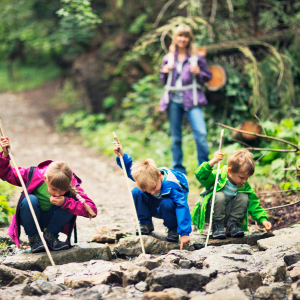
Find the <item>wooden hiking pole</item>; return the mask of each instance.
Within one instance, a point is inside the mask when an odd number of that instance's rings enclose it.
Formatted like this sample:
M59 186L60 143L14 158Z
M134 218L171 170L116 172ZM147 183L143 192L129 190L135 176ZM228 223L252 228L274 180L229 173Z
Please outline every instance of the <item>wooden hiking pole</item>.
M128 179L127 173L124 162L123 157L124 154L122 150L120 148L119 152L119 156L124 174L127 185L128 191L130 195L131 200L131 204L132 204L136 221L139 234L140 241L143 254L145 254L145 251L142 237L139 223L138 218L138 217L135 206L134 201L131 190L129 182L129 177ZM114 140L117 142L119 142L116 134L113 131Z
M27 200L31 213L33 218L40 237L44 246L52 266L55 266L55 264L52 257L47 244L43 236L43 234L41 230L35 213L30 199L24 182L22 177L20 173L16 163L11 152L9 148L7 150L13 166L16 171L21 184ZM4 131L2 125L1 118L0 121L0 135L3 137L5 137Z
M211 210L210 212L209 227L207 237L206 239L205 248L207 247L210 233L211 229L212 221L213 217L214 207L216 192L217 185L219 176L220 166L220 160L218 163L216 177L214 185L213 193L212 198ZM221 150L222 146L222 141L224 130L223 128L221 131L221 132L219 148L219 152Z

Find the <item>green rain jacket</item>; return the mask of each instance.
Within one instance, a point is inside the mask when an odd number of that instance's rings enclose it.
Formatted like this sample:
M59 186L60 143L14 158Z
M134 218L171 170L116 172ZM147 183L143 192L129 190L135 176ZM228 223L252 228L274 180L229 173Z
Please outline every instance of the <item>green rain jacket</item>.
M216 176L216 171L213 171L213 169L208 162L204 162L196 169L195 174L197 179L205 188L201 194L200 200L195 206L191 212L192 221L199 229L200 233L202 232L205 224L206 208L209 200L213 193L213 189ZM248 232L248 213L250 213L251 217L261 225L263 221L268 220L267 212L261 207L260 202L258 198L248 182L239 187L237 193L249 193L249 201L248 208L242 221L243 230ZM220 191L225 185L227 180L228 170L227 164L220 169L219 178L217 186L217 191Z

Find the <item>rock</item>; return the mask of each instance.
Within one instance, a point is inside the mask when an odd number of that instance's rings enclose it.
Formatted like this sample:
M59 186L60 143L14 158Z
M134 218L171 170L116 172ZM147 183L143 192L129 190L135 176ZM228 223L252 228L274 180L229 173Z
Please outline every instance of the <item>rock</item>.
M72 247L71 249L59 251L52 251L51 254L56 265L66 264L70 262L81 262L88 261L94 259L102 259L108 261L112 259L111 251L108 245L104 245L96 243L85 243ZM51 265L48 257L46 253L38 253L34 254L30 253L24 253L16 255L7 257L3 262L4 265L12 267L17 269L24 270L29 270L44 271L46 267Z
M179 267L183 269L190 269L192 266L192 262L188 260L181 259L179 262Z
M71 263L63 265L51 266L47 267L43 274L49 278L47 279L51 282L53 281L57 283L64 283L64 278L66 277L73 276L78 275L76 276L87 275L96 275L105 272L110 271L114 265L114 263L108 261L98 260L91 260L90 262L80 263Z
M205 287L206 292L211 294L217 292L217 291L232 288L249 289L253 289L255 290L262 285L262 278L259 272L255 272L249 273L241 272L243 273L230 273L224 276L222 276L218 275L218 277L206 285L206 289Z
M295 266L292 270L291 270L289 274L291 278L294 282L300 279L300 265Z
M284 287L276 287L266 286L262 286L258 288L254 294L253 299L254 300L281 300L285 298L287 294L287 289Z
M135 284L141 281L145 280L149 272L147 268L138 266L133 263L129 262L125 262L120 264L115 264L111 270L113 276L119 277L121 281L122 279L122 284L124 287L130 285ZM111 282L115 279L112 278L110 282ZM118 280L115 282L119 283Z
M99 285L93 286L93 287L89 289L92 291L96 291L100 294L103 295L107 295L113 292L113 291L110 285L101 284Z
M180 249L180 243L172 243L158 239L152 236L142 236L146 254L147 253L154 254L163 254L168 252L173 249ZM128 237L120 239L119 242L114 249L118 256L139 256L142 252L139 237L131 236L133 237Z
M103 226L96 229L96 235L93 237L92 242L103 243L115 243L115 241L119 241L119 239L125 237L126 235L126 233L122 230L120 226L112 225L106 225L108 226Z
M292 289L293 298L291 299L296 300L300 300L300 280L296 281L298 282L293 283L291 287Z
M180 269L176 270L162 269L153 269L149 274L146 280L147 285L148 284L150 291L160 291L166 288L175 287L183 289L187 291L196 290L201 290L203 286L212 280L216 275L216 271L211 269L201 270L190 270Z
M33 295L41 295L50 293L51 295L57 294L61 292L66 289L66 287L60 286L50 282L48 282L44 280L37 280L30 285L32 292Z
M284 228L278 230L274 230L273 232L274 236L284 235L294 233L300 233L300 224L295 224L290 227Z
M232 272L244 271L248 272L255 271L255 268L253 264L254 262L252 256L247 255L227 254L229 255L223 254L216 254L218 255L213 255L204 260L203 264L203 268L210 268L214 269L218 271L218 273L226 274Z
M226 245L241 244L256 245L259 240L268 238L273 236L273 232L267 232L259 230L253 230L253 227L249 226L251 232L248 235L241 238L231 238L231 237L224 239L221 240L217 239L209 239L208 245L211 246L221 246ZM195 238L191 236L191 245L195 250L199 249L204 248L206 240L206 236L202 234L195 239Z
M258 272L252 272L248 273L242 272L241 273L237 275L238 281L238 285L240 289L250 289L255 290L262 285L262 278L260 273Z
M206 296L201 295L195 296L190 299L193 300L248 300L248 298L241 290L233 288L225 290L222 290L210 295L204 295Z
M287 234L282 234L279 239L277 236L276 236L268 238L258 241L258 245L260 250L266 250L272 247L282 245L288 246L290 249L294 248L298 253L300 250L300 239L299 232L293 232L295 233Z
M185 291L181 289L177 288L168 288L170 289L166 289L160 292L147 292L143 294L143 300L185 300L189 299L188 293Z
M142 282L137 283L135 286L136 289L142 292L144 292L148 290L148 286L146 282L140 281Z
M288 267L289 266L292 265L298 262L299 260L300 262L300 253L293 253L295 254L285 255L284 257L284 261Z
M279 282L283 281L286 279L287 275L286 270L286 266L284 262L275 262L269 264L263 269L261 271L262 278L264 279L264 283Z
M180 269L180 267L176 264L169 262L164 262L156 269Z
M150 254L145 254L147 255L141 254L140 254L138 258L134 261L135 264L139 266L143 266L150 270L154 269L158 267L164 262L163 258L159 257L157 258L154 256Z
M238 286L239 282L237 277L238 275L238 273L231 273L224 276L219 276L215 279L207 284L205 288L206 292L210 294L216 293L217 291L226 289L233 288L238 289Z
M104 272L97 275L74 276L67 277L64 279L64 283L67 287L75 289L77 289L85 287L91 287L97 285L104 284L108 284L110 281L111 273L109 272Z
M34 280L33 275L27 272L12 268L7 266L1 265L0 266L0 279L1 285L8 285L10 286L23 283L28 283L33 281Z
M30 287L26 284L18 284L20 285L16 285L10 288L5 289L0 291L0 300L13 300L20 296L32 295L32 293Z
M89 300L101 300L102 298L100 294L97 291L89 289L89 290L85 288L80 288L82 289L79 289L73 293L73 297L76 299Z

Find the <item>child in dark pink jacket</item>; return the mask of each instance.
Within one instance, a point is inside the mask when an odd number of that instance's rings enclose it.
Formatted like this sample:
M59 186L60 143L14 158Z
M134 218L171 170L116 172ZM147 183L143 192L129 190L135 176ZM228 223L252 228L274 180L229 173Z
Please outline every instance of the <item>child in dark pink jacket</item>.
M36 167L26 168L19 168L20 173L24 181L34 210L40 225L41 229L44 233L44 237L50 249L54 251L68 249L70 246L70 239L76 220L76 216L91 217L84 205L89 206L93 212L93 218L97 213L97 209L94 203L84 192L80 187L81 181L72 171L67 163L62 161L55 162L48 160L41 163ZM35 253L45 251L44 247L39 235L25 196L23 191L19 200L16 211L9 228L8 233L19 248L20 224L24 227L25 232L28 236L32 252ZM9 139L6 137L0 139L0 145L3 150L0 154L0 179L8 182L13 185L22 186L15 170L11 165L7 150L10 146ZM59 232L64 232L67 236L66 242L63 242L58 239Z

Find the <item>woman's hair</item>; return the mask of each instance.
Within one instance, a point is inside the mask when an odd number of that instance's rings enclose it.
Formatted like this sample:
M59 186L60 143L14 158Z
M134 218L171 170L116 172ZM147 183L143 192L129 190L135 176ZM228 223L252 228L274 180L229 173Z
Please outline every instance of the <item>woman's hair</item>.
M159 179L159 172L155 163L152 159L147 159L140 163L137 162L132 166L131 171L132 177L134 178L138 186L142 191L147 191L145 190L151 189L156 185Z
M187 50L190 56L195 55L197 55L197 49L193 42L195 40L191 27L187 25L183 24L175 28L172 38L172 43L170 46L169 50L170 52L174 52L176 49L176 40L177 36L182 35L189 37L189 43L187 47Z
M48 167L45 174L47 181L47 183L59 190L64 191L69 191L73 197L77 194L76 190L71 184L73 173L68 163L64 161L59 161L55 162L52 162Z
M244 172L251 176L254 174L255 168L255 164L252 157L252 153L251 153L246 149L243 149L235 151L228 157L227 164L229 168L230 166L232 173L237 173L241 172L244 173Z

